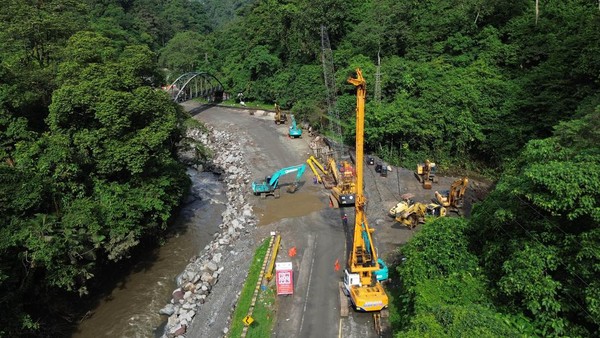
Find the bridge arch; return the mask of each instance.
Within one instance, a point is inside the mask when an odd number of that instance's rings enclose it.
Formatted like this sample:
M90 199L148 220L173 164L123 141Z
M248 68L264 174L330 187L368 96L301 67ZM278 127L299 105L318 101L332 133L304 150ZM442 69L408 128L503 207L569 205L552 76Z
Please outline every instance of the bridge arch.
M199 97L203 97L209 100L209 102L218 102L222 101L223 97L224 88L221 82L212 74L205 72L189 72L181 75L170 85L164 88L170 95L174 102L182 102Z

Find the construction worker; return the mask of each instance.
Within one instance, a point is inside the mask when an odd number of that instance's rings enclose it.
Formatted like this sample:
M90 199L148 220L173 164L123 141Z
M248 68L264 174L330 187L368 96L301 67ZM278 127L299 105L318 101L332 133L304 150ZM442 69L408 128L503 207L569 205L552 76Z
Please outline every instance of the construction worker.
M347 214L344 214L342 217L343 225L346 226L348 225L348 219Z

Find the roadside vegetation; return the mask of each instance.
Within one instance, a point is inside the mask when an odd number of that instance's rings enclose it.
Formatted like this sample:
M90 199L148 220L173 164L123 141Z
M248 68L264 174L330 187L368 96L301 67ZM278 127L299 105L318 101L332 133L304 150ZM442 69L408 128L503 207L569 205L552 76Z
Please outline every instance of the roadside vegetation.
M246 278L243 288L239 297L232 317L231 326L228 335L231 337L240 337L244 326L243 319L248 313L254 293L255 289L269 245L270 238L266 238L256 250ZM274 319L272 316L268 316L271 312L265 310L274 302L274 297L272 289L268 289L265 291L259 291L260 296L257 300L254 311L252 316L255 321L250 328L248 332L248 337L264 337L264 335L251 335L259 332L263 333L265 332L270 333L271 325Z
M402 0L279 0L267 1L49 0L44 2L8 0L0 9L0 310L0 336L64 336L64 326L79 322L75 301L59 301L90 292L98 276L143 244L159 242L190 184L175 154L187 116L157 88L167 82L161 69L169 69L169 78L191 70L207 71L219 78L229 93L244 93L244 102L260 102L271 108L275 102L324 132L329 126L321 57L321 24L327 27L336 71L337 105L346 142L354 140L355 89L345 79L359 66L367 80L366 149L391 163L413 168L426 157L452 173L474 171L496 178L495 190L475 208L469 220L440 220L427 224L412 242L400 249L407 259L399 268L402 286L395 303L403 304L395 327L398 336L495 335L591 336L600 331L600 125L600 14L597 1L457 0L408 1ZM379 67L381 97L374 97Z

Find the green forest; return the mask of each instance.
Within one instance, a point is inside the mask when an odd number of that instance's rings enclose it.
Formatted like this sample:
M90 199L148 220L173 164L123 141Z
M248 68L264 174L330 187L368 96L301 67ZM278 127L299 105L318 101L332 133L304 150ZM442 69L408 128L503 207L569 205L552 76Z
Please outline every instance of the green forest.
M0 281L0 337L62 335L56 321L76 312L55 299L76 299L87 295L102 271L127 258L144 243L160 241L187 192L190 183L176 154L188 117L159 87L185 71L207 71L219 78L229 93L244 92L244 100L280 105L325 133L331 123L341 123L346 142L354 143L355 88L345 81L359 67L367 80L365 141L367 149L393 164L411 167L428 157L444 170L476 172L494 180L495 186L485 200L475 205L470 219L444 218L426 224L401 251L405 261L397 268L402 292L393 300L401 312L391 320L396 337L495 336L598 336L600 321L600 5L597 0L319 0L211 0L6 0L0 8ZM332 51L339 122L328 119L327 94L323 77L321 27L326 27Z

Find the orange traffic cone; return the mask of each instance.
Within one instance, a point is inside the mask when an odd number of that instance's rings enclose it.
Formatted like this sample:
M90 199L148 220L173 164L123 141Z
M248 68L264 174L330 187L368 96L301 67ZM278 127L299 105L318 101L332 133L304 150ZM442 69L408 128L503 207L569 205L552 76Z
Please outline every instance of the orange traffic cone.
M294 257L297 253L296 247L293 247L289 249L288 252L289 257Z
M334 264L334 269L335 271L339 271L340 269L339 259L336 259L335 266Z

